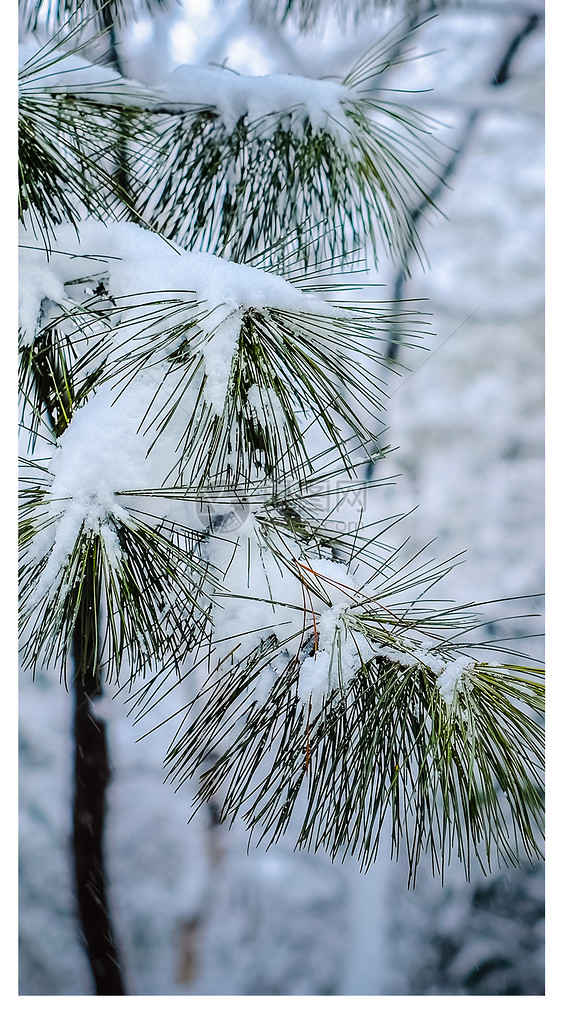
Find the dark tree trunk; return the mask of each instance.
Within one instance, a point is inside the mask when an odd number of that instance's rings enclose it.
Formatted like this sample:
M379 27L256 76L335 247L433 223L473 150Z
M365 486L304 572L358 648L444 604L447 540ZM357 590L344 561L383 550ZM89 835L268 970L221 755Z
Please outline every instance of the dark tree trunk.
M108 903L104 851L104 827L106 807L106 788L110 778L110 772L105 723L94 715L91 702L101 695L96 665L91 664L79 675L84 666L83 653L92 647L81 640L79 627L74 639L75 670L74 687L74 769L73 848L76 895L80 923L97 995L126 995Z
M92 705L102 694L99 659L99 596L94 558L96 546L94 541L84 562L83 581L73 634L74 752L73 851L77 906L84 944L98 995L125 995L125 991L108 902L104 849L104 831L106 808L106 790L110 777L110 769L105 722L95 715Z

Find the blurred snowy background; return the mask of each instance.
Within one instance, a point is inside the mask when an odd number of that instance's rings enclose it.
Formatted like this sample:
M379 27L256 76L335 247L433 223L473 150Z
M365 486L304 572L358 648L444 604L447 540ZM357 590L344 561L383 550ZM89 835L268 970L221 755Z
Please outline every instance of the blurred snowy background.
M544 588L543 507L543 290L544 4L539 0L461 0L422 27L415 47L429 57L394 68L385 83L387 87L424 90L404 99L434 117L448 179L436 202L443 215L431 214L420 226L430 265L423 271L413 262L407 284L384 262L371 280L386 284L379 297L427 298L434 333L425 350L400 350L399 359L411 372L396 380L388 418L390 443L398 448L387 466L398 482L372 493L368 509L381 518L419 506L407 523L413 549L437 538L434 555L441 560L467 549L466 561L447 578L446 595L462 602L538 594ZM366 875L352 861L335 866L323 856L292 852L291 844L247 853L244 829L217 827L210 811L200 811L191 824L189 788L175 794L163 782L162 759L173 730L168 726L138 742L121 700L104 701L113 766L107 842L113 909L130 993L139 995L540 995L544 990L544 890L542 869L507 870L485 877L475 869L470 885L453 865L443 887L424 862L414 892L406 888L407 871L383 854ZM34 683L23 673L20 688L20 995L83 995L92 992L88 968L78 939L70 876L71 748L71 700L53 675L43 672ZM153 85L178 63L222 63L242 73L286 72L317 76L342 74L396 19L396 13L370 15L344 31L333 17L305 36L290 21L281 31L258 15L268 4L239 0L182 0L172 12L141 20L120 36L123 62L129 76ZM541 629L542 621L523 619L492 623L507 607L491 606L487 637L530 635ZM530 598L507 608L507 613L541 613L543 600ZM534 636L527 643L531 654L542 652Z

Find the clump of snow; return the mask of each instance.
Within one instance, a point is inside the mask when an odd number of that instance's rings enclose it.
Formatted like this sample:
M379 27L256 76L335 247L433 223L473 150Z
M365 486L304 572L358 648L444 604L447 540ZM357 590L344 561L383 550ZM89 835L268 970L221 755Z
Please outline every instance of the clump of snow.
M469 684L469 680L466 663L459 659L447 663L442 671L437 678L436 685L443 699L448 706L452 705L459 691L464 688Z
M314 655L305 658L300 667L298 687L299 696L303 701L311 704L314 712L320 708L323 698L337 688L344 689L360 668L363 661L373 654L366 637L356 628L350 608L359 601L357 581L344 565L335 561L323 558L311 560L298 560L308 585L313 591L314 622L317 640ZM322 588L323 595L329 599L330 605L318 600L314 592L316 584Z
M328 643L333 644L337 632L340 628L342 614L345 612L345 604L341 602L323 611L316 625L318 634L319 643L324 644Z
M303 585L301 580L282 560L292 557L298 559L299 546L288 536L284 534L282 551L278 555L265 543L258 518L249 512L238 528L235 539L212 538L206 550L207 559L222 572L229 595L220 596L214 610L214 619L217 635L216 656L225 659L225 671L265 641L271 633L287 642L288 660L302 639L304 621L310 630L312 608L317 637L317 649L314 657L304 659L301 665L298 686L299 697L308 704L311 699L315 709L321 706L323 696L336 687L345 686L361 666L361 660L371 654L366 640L360 633L348 631L343 617L352 602L353 583L344 566L328 560L298 560L310 594L307 610L303 616ZM251 693L260 706L264 705L275 681L283 672L279 661L272 661L262 670ZM319 596L320 587L332 603L328 605ZM308 579L318 574L313 583Z
M183 65L176 68L160 86L159 90L165 94L168 101L176 105L187 104L215 109L226 129L232 131L242 116L253 122L272 116L280 118L290 112L295 126L301 127L306 119L315 134L325 130L343 137L350 129L342 126L345 116L344 103L354 97L350 89L334 81L318 80L287 74L275 74L260 76L240 75L226 69Z
M344 689L357 672L369 651L367 641L360 635L350 633L343 617L349 605L349 601L341 601L329 608L324 609L316 618L316 631L319 645L313 656L309 656L302 662L299 674L298 693L301 700L311 705L314 712L318 711L324 698L337 688Z
M122 260L112 268L112 282L125 293L162 290L187 290L195 293L199 301L204 302L208 312L224 306L228 312L238 308L261 309L272 308L294 312L305 312L335 316L338 311L324 300L305 293L278 275L206 253L171 249L158 238L140 227L129 223L115 223L107 229L110 246L106 245L106 250ZM205 326L210 331L218 319L213 315Z
M133 384L130 390L113 404L114 394L105 386L76 412L68 428L60 438L49 465L53 477L48 509L55 522L38 531L28 552L38 561L48 557L34 596L34 602L56 591L56 580L64 569L81 531L100 532L110 565L118 566L121 556L115 525L130 521L127 508L116 494L121 489L144 488L156 480L146 460L147 440L138 432L139 386Z
M440 671L443 662L430 650L435 648L435 644L428 639L421 638L415 639L404 635L397 639L394 645L385 645L381 647L381 653L388 659L409 667L416 665L425 666L433 671Z
M55 303L64 305L68 302L61 279L51 265L46 262L44 252L35 250L21 249L20 256L18 295L19 303L19 325L25 339L31 342L36 331L41 322L43 300L50 300Z
M87 219L80 226L80 237L68 225L58 229L50 261L36 251L22 251L22 326L33 334L43 297L59 302L65 298L64 283L81 276L106 274L111 297L118 301L121 312L116 348L117 356L138 336L145 347L149 334L157 336L173 323L174 329L166 347L169 355L186 336L178 324L197 321L197 326L193 332L206 374L205 399L217 415L222 412L233 358L235 354L244 313L252 308L265 312L272 308L293 313L305 312L330 316L347 316L346 311L339 311L322 299L303 292L279 276L206 253L191 252L169 246L159 237L133 223L112 223L108 225ZM155 304L158 298L163 299L161 316ZM147 325L146 313L153 315L153 321ZM179 301L173 308L167 300Z
M231 371L231 367L236 351L243 319L243 311L238 309L231 313L210 334L209 339L203 347L206 377L205 390L205 399L216 414L221 414L224 405ZM208 319L205 326L209 327Z
M138 387L132 396L122 395L118 400L110 389L103 387L87 404L77 411L69 427L59 440L59 447L53 454L51 469L55 476L52 489L54 497L70 497L84 505L85 512L89 513L93 510L96 516L115 508L115 492L120 489L134 488L145 475L146 440L138 431Z
M71 226L62 226L57 230L49 269L58 280L100 270L102 264L110 275L111 295L118 297L142 293L166 293L194 298L205 305L205 329L210 333L235 309L277 309L295 313L304 312L329 316L350 316L319 297L305 293L283 278L271 272L241 264L207 253L187 251L167 243L150 231L132 223L116 222L105 224L89 218L80 223L78 238ZM56 259L57 253L66 255ZM224 308L222 315L216 311Z

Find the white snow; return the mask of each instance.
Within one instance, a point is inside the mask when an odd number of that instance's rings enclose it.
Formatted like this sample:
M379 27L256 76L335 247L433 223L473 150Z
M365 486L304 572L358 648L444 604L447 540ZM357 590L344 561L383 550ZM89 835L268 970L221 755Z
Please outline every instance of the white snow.
M210 332L210 337L203 349L206 376L205 391L205 399L217 414L222 411L227 392L232 362L236 351L243 319L243 312L237 309L233 311ZM206 322L207 329L212 327L211 320L207 317Z
M159 87L171 103L215 108L227 131L232 131L241 117L245 117L252 123L271 117L280 118L290 113L292 119L291 130L308 122L314 133L330 131L343 139L349 128L342 127L345 116L344 103L355 97L351 89L330 80L316 80L297 75L277 74L258 76L241 75L226 69L183 65L176 68Z
M148 312L154 313L154 321L149 325L143 320L140 342L145 343L150 333L157 337L162 326L198 319L194 342L202 356L206 375L205 398L216 415L222 412L233 357L235 353L244 311L254 308L265 312L269 308L297 313L302 312L332 316L348 316L347 311L339 311L324 300L301 291L278 275L204 253L186 251L172 247L151 232L131 223L103 224L94 220L85 220L80 226L79 239L71 227L63 226L57 230L49 263L37 250L22 250L20 299L22 308L22 327L33 334L43 298L68 303L63 283L76 277L103 272L107 273L109 291L122 308L119 329L116 333L116 354L120 355L127 341L135 341L140 328L136 321ZM161 317L155 307L144 308L146 300L183 300L185 306L162 305ZM184 337L180 334L176 340L170 338L166 348L170 354ZM97 329L92 324L92 338Z
M425 666L434 672L440 672L445 664L435 652L439 642L415 633L411 634L400 634L392 644L380 643L380 653L388 659L409 667L417 665Z
M162 460L154 457L146 459L148 441L138 432L139 412L139 398L142 406L143 384L133 384L114 404L114 395L108 387L104 387L77 411L53 453L49 467L53 476L48 507L49 514L58 520L37 532L28 550L29 557L41 561L48 553L48 559L33 597L37 601L56 592L58 579L82 529L102 534L110 564L118 566L121 556L114 523L128 520L125 499L115 496L120 489L133 489L156 485Z
M131 223L102 223L93 219L87 219L80 223L79 238L70 226L62 226L56 230L52 256L46 269L58 280L76 276L79 272L100 271L102 266L109 272L113 295L119 296L158 291L196 296L204 304L207 315L219 306L226 309L222 316L210 316L207 328L210 332L230 311L241 308L274 309L334 316L350 316L344 311L339 311L322 298L302 291L278 275L206 253L187 251L165 241L150 231ZM40 266L48 264L39 252L22 250L22 274L31 268L32 262ZM29 242L24 230L22 242Z
M19 45L18 52L21 94L39 94L43 92L51 94L70 93L85 94L90 99L106 102L111 101L117 97L120 103L125 104L141 103L147 105L154 101L149 92L138 82L125 79L110 67L94 64L72 52L68 53L60 46L51 52L47 49L42 49L33 42L28 41Z
M331 691L338 689L343 692L365 661L373 655L372 647L363 635L353 630L352 622L348 627L346 614L350 604L349 597L343 590L335 596L336 602L331 607L315 610L315 632L317 640L315 647L314 654L304 659L300 666L298 688L299 696L303 702L310 703L314 714L321 708L323 698L327 697ZM329 584L327 590L332 598L333 585ZM324 566L328 561L320 561Z
M63 283L51 265L47 263L43 251L29 250L22 247L19 252L19 284L18 289L19 311L19 325L25 340L31 342L41 321L42 307L43 300L50 300L54 303L62 305L69 305L64 288Z
M295 312L304 311L333 315L337 312L325 300L305 293L278 275L206 253L186 251L178 247L172 248L159 237L145 229L130 223L113 223L105 227L94 221L81 223L79 247L88 252L96 251L101 255L120 259L110 267L112 282L120 293L166 290L186 290L194 292L199 300L206 303L207 312L223 305L227 311L240 308L273 308ZM73 241L67 232L65 239L67 243ZM216 318L211 318L211 326L206 326L211 330Z
M458 693L461 689L466 689L470 686L466 662L461 659L457 659L446 664L444 669L439 675L436 681L436 685L445 703L451 707Z

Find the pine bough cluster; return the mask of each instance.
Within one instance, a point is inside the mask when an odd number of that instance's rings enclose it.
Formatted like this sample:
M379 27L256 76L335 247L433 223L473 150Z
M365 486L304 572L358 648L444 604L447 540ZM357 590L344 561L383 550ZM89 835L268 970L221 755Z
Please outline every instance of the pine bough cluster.
M405 846L412 876L424 850L441 872L453 856L483 865L540 855L542 800L541 671L513 660L503 665L478 661L469 639L479 615L428 596L452 564L425 563L386 541L399 518L338 524L348 495L365 488L365 466L380 459L388 371L396 368L384 355L389 331L416 341L426 328L417 315L401 305L353 303L353 291L332 281L365 248L401 259L406 249L419 244L409 210L422 198L430 160L426 127L413 112L378 95L375 83L398 36L374 48L341 82L321 82L280 75L253 80L225 70L181 67L152 92L87 59L88 19L70 17L47 44L23 49L20 114L21 306L20 322L22 429L28 439L22 464L21 555L21 638L24 666L55 666L79 680L84 660L95 656L99 678L127 697L138 721L167 698L178 726L165 761L172 782L197 781L197 801L220 799L222 819L241 817L266 844L288 834L299 847L326 849L334 858L354 853L366 868L387 836L395 854Z

